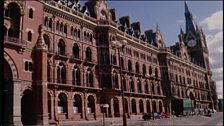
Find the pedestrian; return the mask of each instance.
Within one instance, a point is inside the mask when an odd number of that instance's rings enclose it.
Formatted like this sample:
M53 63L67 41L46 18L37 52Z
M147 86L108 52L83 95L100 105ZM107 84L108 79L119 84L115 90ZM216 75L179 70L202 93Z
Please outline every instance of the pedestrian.
M173 109L172 113L173 119L175 116L175 111Z

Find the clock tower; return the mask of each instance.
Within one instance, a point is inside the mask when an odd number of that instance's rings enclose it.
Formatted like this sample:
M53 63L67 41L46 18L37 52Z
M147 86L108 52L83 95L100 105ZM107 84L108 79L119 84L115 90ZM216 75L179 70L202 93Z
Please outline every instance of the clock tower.
M191 12L190 12L186 2L185 0L185 18L186 22L185 26L186 32L184 35L185 35L185 45L187 46L189 55L190 55L191 59L195 59L191 61L198 65L202 67L208 69L206 70L210 70L208 58L208 50L206 42L205 36L202 29L198 27L197 23L195 21Z

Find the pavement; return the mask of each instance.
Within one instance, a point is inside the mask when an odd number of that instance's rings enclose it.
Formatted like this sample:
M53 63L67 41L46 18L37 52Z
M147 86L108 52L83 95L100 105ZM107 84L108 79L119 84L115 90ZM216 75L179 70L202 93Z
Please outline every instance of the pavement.
M133 116L132 115L130 119L127 119L127 125L130 126L223 126L223 112L215 112L217 113L212 113L212 115L211 117L201 116L195 116L197 115L184 117L167 118L151 120L144 121L142 118L142 115L137 115ZM89 121L78 121L66 122L62 122L58 125L61 126L103 126L103 122L102 119L97 119L99 120ZM105 126L121 126L123 125L123 121L121 117L119 118L105 118ZM55 123L54 125L50 125L52 126L56 126Z

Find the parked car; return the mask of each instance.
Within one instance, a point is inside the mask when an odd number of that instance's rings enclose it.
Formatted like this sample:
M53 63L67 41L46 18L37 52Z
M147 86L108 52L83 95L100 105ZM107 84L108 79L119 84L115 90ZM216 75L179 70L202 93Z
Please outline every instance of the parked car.
M145 120L147 120L151 119L151 113L144 113L142 118Z
M160 112L160 117L163 118L170 118L171 115L167 113L162 112L161 114Z
M142 118L145 120L149 120L149 119L153 118L153 114L154 115L154 119L160 119L161 117L160 113L155 112L153 113L149 112L151 113L144 113Z

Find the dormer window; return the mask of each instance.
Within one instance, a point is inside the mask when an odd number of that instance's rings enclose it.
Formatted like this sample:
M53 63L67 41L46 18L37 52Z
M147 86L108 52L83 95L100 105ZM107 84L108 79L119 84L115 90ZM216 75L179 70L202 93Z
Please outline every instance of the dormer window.
M100 19L102 20L106 20L107 18L106 13L103 11L101 11L100 14Z

